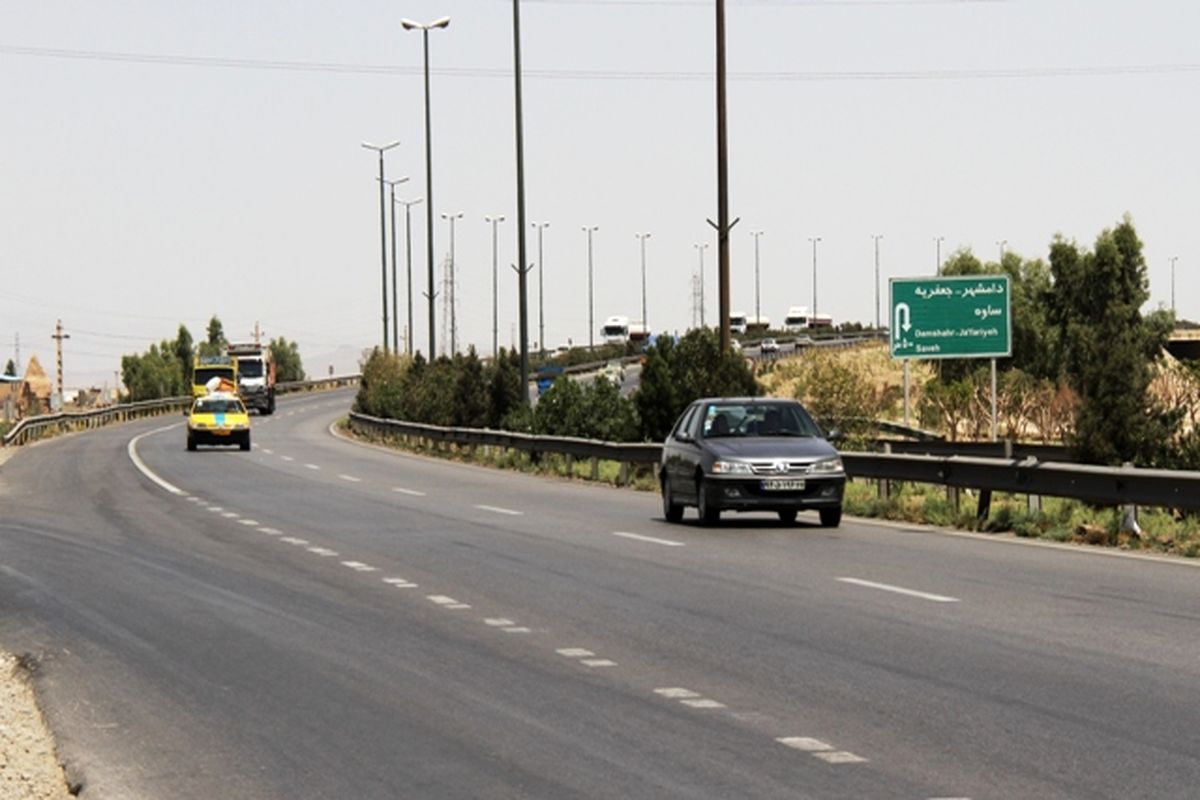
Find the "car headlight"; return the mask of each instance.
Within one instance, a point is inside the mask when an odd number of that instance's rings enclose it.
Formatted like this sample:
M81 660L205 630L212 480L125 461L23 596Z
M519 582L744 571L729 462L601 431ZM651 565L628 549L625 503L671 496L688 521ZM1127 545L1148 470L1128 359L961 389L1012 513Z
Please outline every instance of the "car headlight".
M752 469L750 464L746 462L719 460L713 463L712 470L713 474L752 474Z
M203 422L197 421L192 423L192 426L198 429L206 428L207 424Z
M841 458L832 458L816 462L810 466L810 470L811 474L823 475L838 474L842 473L844 469Z

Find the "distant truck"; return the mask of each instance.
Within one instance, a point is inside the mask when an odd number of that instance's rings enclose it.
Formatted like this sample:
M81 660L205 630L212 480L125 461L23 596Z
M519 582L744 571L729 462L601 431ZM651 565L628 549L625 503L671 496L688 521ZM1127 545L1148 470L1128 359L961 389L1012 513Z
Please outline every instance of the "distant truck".
M624 344L628 341L630 333L630 323L628 317L620 316L611 316L606 319L601 329L601 335L605 344Z
M194 361L192 387L193 398L203 397L212 392L236 393L238 389L238 364L236 358L227 354L213 356L196 356Z
M807 328L824 327L832 327L833 321L831 315L825 314L812 314L807 306L790 307L784 321L784 330L788 332L799 332Z
M268 346L252 342L228 344L227 352L234 358L237 366L238 391L247 407L256 409L263 415L272 415L275 409L276 379L275 364Z
M732 333L743 334L747 333L747 326L748 322L746 312L742 311L735 311L730 313L729 320L730 329Z

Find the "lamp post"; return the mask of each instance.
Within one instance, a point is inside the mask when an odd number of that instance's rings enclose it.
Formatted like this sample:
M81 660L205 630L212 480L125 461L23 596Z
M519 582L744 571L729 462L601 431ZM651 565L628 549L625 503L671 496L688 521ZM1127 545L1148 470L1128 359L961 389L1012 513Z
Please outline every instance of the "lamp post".
M880 277L879 254L879 242L883 237L882 233L877 235L871 235L874 241L875 271L875 329L878 331L881 325L880 314Z
M704 251L709 247L709 243L695 243L693 246L697 249L699 256L700 320L700 324L701 328L706 327L705 306L704 279Z
M441 218L449 222L450 242L449 275L450 331L451 340L450 355L454 356L457 352L456 301L456 271L455 248L455 221L463 217L463 212L442 212Z
M999 251L1000 266L1003 267L1003 261L1005 253L1005 248L1007 243L1006 239L995 242L998 247Z
M497 224L506 220L504 215L485 215L484 219L492 226L493 283L493 326L492 353L495 358L498 354L498 302L497 298L498 286L497 251Z
M381 244L381 278L383 341L383 348L386 353L388 349L388 315L387 292L387 233L385 201L384 152L399 145L399 141L394 141L380 147L363 141L362 147L378 152L379 168Z
M401 19L401 25L406 30L421 30L423 38L424 73L425 139L427 226L427 253L429 349L430 359L435 357L435 312L433 218L432 174L430 108L430 80L428 30L444 28L450 23L450 17L443 17L428 24L421 24L408 19Z
M535 222L531 225L538 230L538 282L539 304L539 352L544 355L546 351L544 321L544 306L543 302L544 292L543 276L544 272L543 245L543 230L551 224L547 222L539 223Z
M587 239L588 265L588 323L589 351L594 351L594 306L593 283L593 233L598 230L598 226L583 226L582 230L586 233Z
M759 279L760 273L759 266L759 239L764 232L763 230L759 230L750 232L754 239L755 271L755 317L756 325L761 325L760 294L760 284Z
M411 201L399 200L394 201L405 206L406 254L407 294L407 307L406 352L411 357L413 353L413 303L412 280L412 253L411 230L411 207L422 202L422 197Z
M821 242L821 237L809 237L809 240L812 245L813 279L813 302L812 317L815 318L818 312L817 277L817 243Z
M641 267L642 314L642 325L643 331L647 336L649 333L649 328L647 320L646 290L646 239L651 237L652 233L647 232L643 233L635 233L635 237L640 240Z
M395 207L396 205L395 186L406 182L410 179L406 176L393 181L386 181L390 190L391 233L392 285L392 353L400 354L398 339L398 322L399 318L396 243Z

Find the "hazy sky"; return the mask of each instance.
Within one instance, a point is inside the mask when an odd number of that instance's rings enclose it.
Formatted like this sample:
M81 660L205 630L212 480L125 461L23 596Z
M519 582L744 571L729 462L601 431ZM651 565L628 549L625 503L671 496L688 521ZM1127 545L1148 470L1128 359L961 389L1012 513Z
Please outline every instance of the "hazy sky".
M54 320L65 322L67 386L110 379L122 353L139 352L185 323L198 338L215 312L232 338L246 338L254 324L298 342L309 373L355 369L353 354L381 337L377 160L359 142L402 141L387 157L388 177L411 176L399 194L408 199L425 195L420 33L401 30L400 19L453 18L448 29L431 32L435 212L465 212L456 229L460 341L491 349L491 233L483 215L499 213L500 342L512 342L516 319L516 261L511 4L507 0L148 2L0 2L0 352L10 356L18 332L23 361L35 352L52 369ZM840 320L875 321L872 234L880 234L885 304L887 277L932 273L936 236L944 236L943 257L960 246L995 260L1000 240L1026 257L1044 256L1056 232L1086 244L1129 211L1146 246L1153 305L1170 304L1170 257L1177 256L1176 299L1180 316L1200 319L1200 112L1199 4L1177 0L874 0L728 0L729 123L732 232L733 308L754 314L753 230L761 229L762 313L779 322L788 306L812 304L812 236L818 236L818 308ZM674 330L690 325L697 242L713 243L704 255L709 322L717 313L715 236L704 220L716 216L713 5L685 0L526 0L522 7L528 219L551 222L544 239L546 343L587 342L586 225L595 225L595 316L640 316L638 231L647 231L649 325ZM414 208L415 345L427 350L424 205ZM434 224L438 267L450 248L447 222ZM536 272L531 283L531 342L537 338ZM404 271L403 208L398 246Z

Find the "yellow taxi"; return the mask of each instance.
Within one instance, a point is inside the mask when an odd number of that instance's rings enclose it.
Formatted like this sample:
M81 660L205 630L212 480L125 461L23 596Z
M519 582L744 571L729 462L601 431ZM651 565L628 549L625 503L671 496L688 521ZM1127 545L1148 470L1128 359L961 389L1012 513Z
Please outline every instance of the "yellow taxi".
M248 411L239 396L229 393L212 393L195 399L188 415L187 449L194 452L199 445L239 445L241 450L248 452L251 448L250 429Z

